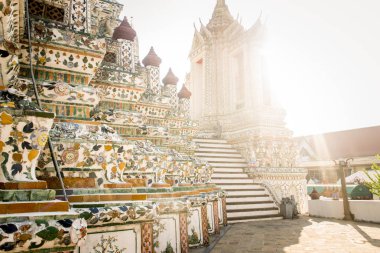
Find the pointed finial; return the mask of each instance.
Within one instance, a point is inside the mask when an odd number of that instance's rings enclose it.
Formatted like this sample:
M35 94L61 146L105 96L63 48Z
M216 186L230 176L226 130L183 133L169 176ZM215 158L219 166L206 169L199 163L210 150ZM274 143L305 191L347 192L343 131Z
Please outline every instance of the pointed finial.
M133 29L128 21L127 17L124 17L123 21L121 22L119 26L115 28L112 38L114 40L120 39L133 41L136 36L136 31Z
M178 97L181 99L190 99L190 98L192 94L187 88L185 85L185 83L182 87L182 88L178 94Z
M170 68L167 74L162 81L164 85L177 85L178 81L179 81L178 77L175 76L171 68Z
M159 67L159 66L161 63L161 58L159 58L155 52L153 47L151 47L149 52L147 56L143 59L142 63L147 67L148 66L152 66Z

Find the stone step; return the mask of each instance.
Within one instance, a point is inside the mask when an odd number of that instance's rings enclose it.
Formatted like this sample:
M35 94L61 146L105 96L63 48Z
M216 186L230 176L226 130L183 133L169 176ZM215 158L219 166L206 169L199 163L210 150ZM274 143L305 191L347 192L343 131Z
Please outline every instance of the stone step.
M227 168L213 167L214 174L215 173L244 173L244 169L242 168Z
M212 161L214 162L209 162L210 165L215 168L247 168L247 164L245 163L241 163L233 162L235 163L229 162L230 163L224 162L218 162Z
M202 159L208 160L209 159L220 158L218 157L227 158L238 158L242 159L242 156L240 154L228 153L200 153L196 152L195 155Z
M230 208L227 208L227 214L234 213L247 212L251 212L268 211L274 211L278 213L279 211L280 210L276 207L271 206L269 207L254 207L242 208L238 208L232 209L230 205Z
M227 143L227 141L222 139L198 139L196 138L192 140L197 143L223 143L221 144Z
M233 191L229 190L225 190L229 193L228 194L227 198L232 197L236 198L245 196L245 197L249 196L262 197L269 197L270 195L264 190L237 190Z
M228 179L232 178L237 179L244 179L248 178L248 175L244 173L215 173L212 175L212 179Z
M245 164L242 166L247 166L244 159L240 158L228 157L210 157L204 158L206 157L200 157L200 158L209 162L210 163L214 162L219 163L217 162L222 163L228 164L231 163L238 163Z
M199 148L209 148L224 149L233 150L233 146L229 144L223 144L207 143L197 143Z
M239 185L244 184L249 184L253 183L253 180L249 178L212 178L211 182L220 185L235 184Z
M270 196L269 195L265 195L262 197L260 197L260 195L242 195L238 196L227 196L226 201L228 203L257 203L255 202L262 203L268 203L266 202L274 203Z
M252 209L254 210L248 210L244 211L240 210L233 210L232 212L228 210L227 211L227 219L233 218L238 217L236 218L245 217L254 217L270 215L277 215L279 214L279 210L278 209L264 210L256 210Z
M240 153L225 141L217 140L203 140L195 139L198 145L195 155L201 159L208 162L213 168L212 182L223 189L227 191L227 216L230 223L259 219L273 219L278 218L279 210L272 198L264 187L259 184L255 184L253 180L244 172L248 165Z
M238 184L240 185L234 184L218 184L218 186L223 188L224 189L228 191L247 191L252 190L261 191L265 191L265 189L261 187L263 186L251 184Z
M235 149L225 148L199 148L195 151L198 153L218 153L235 154L239 154L238 151L234 150Z
M278 214L275 215L269 215L251 216L233 217L229 217L228 220L228 222L232 224L232 223L245 222L253 221L268 220L280 220L284 218L280 215Z
M238 203L234 202L236 203L227 203L227 210L246 210L251 209L249 210L258 209L264 209L273 208L278 209L276 205L272 202L266 203L265 201L264 203L256 202Z

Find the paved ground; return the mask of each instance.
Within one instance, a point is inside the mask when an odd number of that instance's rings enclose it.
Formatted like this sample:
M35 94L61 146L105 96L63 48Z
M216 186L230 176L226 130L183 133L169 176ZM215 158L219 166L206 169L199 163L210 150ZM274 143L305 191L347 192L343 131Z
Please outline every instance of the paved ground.
M258 221L234 224L220 240L211 252L214 253L224 253L283 252L299 253L303 252L324 253L380 253L380 224L376 224L353 222L348 222L337 220L331 220L307 217L302 217L295 220L286 220Z

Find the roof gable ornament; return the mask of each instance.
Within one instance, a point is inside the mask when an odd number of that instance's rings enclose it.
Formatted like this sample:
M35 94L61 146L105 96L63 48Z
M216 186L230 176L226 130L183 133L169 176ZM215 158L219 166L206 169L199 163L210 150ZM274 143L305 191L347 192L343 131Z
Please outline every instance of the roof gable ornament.
M204 40L200 32L201 31L198 31L194 23L194 33L192 45L191 50L192 51L196 50L197 48L201 46L204 42Z

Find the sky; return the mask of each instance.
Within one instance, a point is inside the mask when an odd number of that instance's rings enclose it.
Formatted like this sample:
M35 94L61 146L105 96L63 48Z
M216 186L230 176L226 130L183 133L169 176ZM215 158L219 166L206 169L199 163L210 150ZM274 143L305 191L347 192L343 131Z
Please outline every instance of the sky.
M379 106L380 88L380 0L225 0L234 18L239 15L245 28L252 26L262 11L265 21L268 35L265 47L268 80L276 97L287 112L286 121L287 127L293 131L295 136L306 135L380 125L380 110ZM188 57L194 32L194 25L199 28L200 20L207 25L217 0L119 0L124 6L123 16L131 18L139 39L140 47L140 58L143 59L152 45L162 59L161 72L162 78L171 66L180 80L179 86L182 85L185 75L190 70Z

